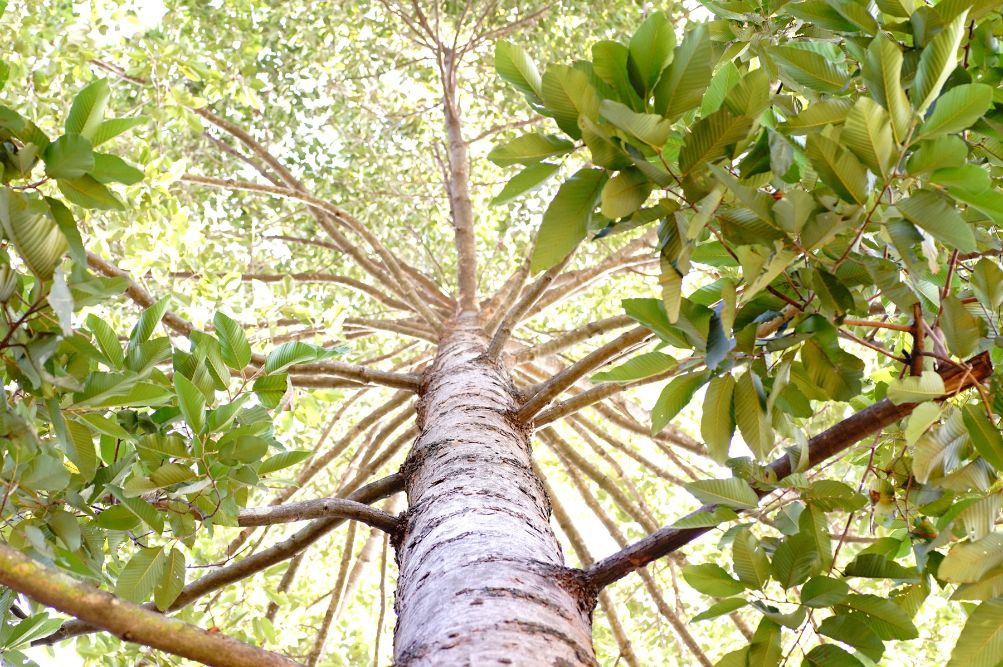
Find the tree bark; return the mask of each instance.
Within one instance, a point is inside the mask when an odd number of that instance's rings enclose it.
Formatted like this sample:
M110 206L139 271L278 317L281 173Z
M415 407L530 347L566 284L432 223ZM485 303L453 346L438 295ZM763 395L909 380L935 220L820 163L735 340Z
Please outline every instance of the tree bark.
M512 418L518 404L508 372L485 356L487 340L474 313L465 313L452 323L420 390L419 423L422 432L402 468L409 505L394 543L400 572L396 600L397 622L394 649L396 667L432 666L553 665L572 667L597 665L591 642L590 614L595 601L565 563L549 521L550 503L540 481L532 471L528 429Z

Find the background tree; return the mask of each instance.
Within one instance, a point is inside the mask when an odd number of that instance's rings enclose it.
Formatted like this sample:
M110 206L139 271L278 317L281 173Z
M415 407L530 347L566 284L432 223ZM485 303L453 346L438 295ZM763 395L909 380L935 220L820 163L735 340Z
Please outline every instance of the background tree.
M25 662L24 646L69 640L95 662L169 661L168 653L212 664L357 664L389 653L387 599L395 591L394 661L403 664L664 664L849 665L918 659L995 666L1003 657L997 474L1003 462L993 361L999 316L998 61L1000 17L993 3L902 4L804 0L798 3L714 3L705 22L683 8L475 3L351 4L320 14L315 7L243 3L107 5L11 12L4 109L4 310L5 544L0 549L5 659ZM932 612L963 622L946 598L967 601L965 630L932 621ZM145 173L95 147L119 135L115 151L143 163ZM488 161L522 170L506 184ZM519 116L512 89L531 103L531 115ZM540 73L525 47L554 63ZM45 606L77 617L64 623Z

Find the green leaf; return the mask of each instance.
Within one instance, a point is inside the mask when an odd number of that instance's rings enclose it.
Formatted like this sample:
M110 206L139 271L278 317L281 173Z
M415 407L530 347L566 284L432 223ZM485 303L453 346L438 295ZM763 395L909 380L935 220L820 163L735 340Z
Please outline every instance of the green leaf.
M129 349L135 348L148 340L157 326L164 316L169 306L169 297L164 297L144 310L140 315L130 334Z
M1003 660L1003 600L990 600L982 603L970 614L957 640L947 667L994 667Z
M736 426L732 408L735 385L735 381L732 375L729 373L711 380L705 394L701 419L701 435L705 442L712 458L722 464L728 457L731 442Z
M862 495L846 484L836 480L822 479L811 483L804 493L804 498L817 508L823 511L843 510L848 512L860 509L867 504L867 499Z
M803 605L814 608L831 607L843 601L849 593L849 588L845 581L822 576L817 576L810 579L802 585L800 592L801 601Z
M291 341L281 345L270 352L265 362L264 368L267 373L277 373L297 364L317 361L341 354L342 348L325 348L300 341Z
M728 572L718 565L707 563L709 564L689 565L682 568L682 576L691 587L704 594L715 597L727 597L738 594L745 590L745 586L740 582L734 579Z
M707 511L698 511L680 519L673 523L672 527L678 529L713 527L725 522L732 521L738 518L737 513L726 507L715 507L711 510Z
M744 598L728 598L714 604L707 609L693 617L690 622L697 622L716 618L733 612L749 604Z
M923 114L938 96L943 85L954 69L958 60L958 51L965 32L968 11L964 10L937 34L924 49L920 57L912 87L912 99L916 113Z
M987 258L983 258L975 265L972 275L972 287L978 297L981 304L990 310L994 310L1003 304L1003 270L992 261Z
M981 404L968 404L963 407L963 420L973 445L978 453L997 471L1003 471L1003 436L993 422L989 420Z
M256 379L252 388L262 404L269 408L273 408L277 407L285 395L289 387L288 374L273 374Z
M792 81L811 90L826 93L836 93L842 90L850 79L843 64L834 61L803 43L797 43L790 46L773 46L768 52L780 66L782 72Z
M672 60L675 38L673 26L662 12L656 11L649 16L639 27L630 40L629 45L628 70L635 89L646 99L664 69Z
M158 610L165 612L177 598L183 589L186 581L186 560L183 552L174 546L167 555L162 574L154 589L154 600Z
M815 647L806 654L802 663L802 667L863 667L863 663L851 654L839 647L832 644L823 644Z
M591 377L591 382L595 383L610 382L629 382L653 376L667 371L675 367L677 363L673 357L658 351L654 351L638 355L611 370L597 373Z
M917 403L942 397L946 390L941 376L934 371L925 371L919 376L910 376L900 379L891 380L887 390L887 397L893 404L900 405L906 403Z
M850 614L844 613L838 613L823 620L819 626L819 634L832 638L854 647L862 654L873 660L879 660L884 650L883 642L870 626L867 619L863 614L852 612Z
M76 179L58 179L57 185L62 194L72 203L85 208L103 210L122 210L124 206L109 189L88 174Z
M100 123L89 138L93 147L96 147L116 137L133 128L149 123L149 118L145 116L137 116L133 117L113 119L106 120Z
M862 75L874 99L888 110L895 139L901 143L906 139L912 120L912 111L909 100L901 83L901 73L903 61L902 53L898 44L885 35L878 35L871 43L862 64Z
M812 134L807 137L806 151L808 156L823 182L844 200L861 204L867 201L869 193L866 171L861 163L848 151L843 148L833 139L823 134Z
M1003 535L996 533L991 533L978 540L954 545L941 562L937 572L937 578L950 583L962 584L979 582L985 575L1003 562Z
M662 431L671 421L690 401L695 393L707 380L707 373L699 372L679 376L675 378L664 387L651 411L652 435L656 434Z
M868 626L883 640L906 640L918 638L918 632L907 612L899 606L890 600L873 595L850 594L844 604L847 607L866 614Z
M562 185L544 214L532 254L530 270L534 273L554 266L572 251L585 237L594 211L607 177L603 170L585 168L580 170Z
M930 190L919 189L906 199L896 203L896 207L901 214L912 223L928 232L936 239L952 249L956 249L962 252L974 252L976 248L975 238L971 225L962 218L960 214L947 198Z
M743 527L735 533L732 545L733 553L733 568L739 579L750 589L761 590L769 580L771 572L769 559L763 547L748 527Z
M642 143L653 148L661 149L668 139L672 130L672 123L657 114L639 113L635 112L625 105L612 100L602 100L599 108L601 116L613 125L636 138Z
M767 417L765 397L761 382L752 370L748 370L737 380L734 392L734 406L735 420L743 439L759 460L765 459L773 448L774 440L772 427Z
M985 84L963 84L950 89L936 100L936 104L931 114L918 130L917 138L924 138L962 131L970 127L993 106L993 88Z
M786 128L790 130L791 134L805 134L807 130L819 129L829 125L834 125L844 122L853 106L851 101L846 98L828 98L810 104L797 115L787 121Z
M178 484L188 481L196 477L195 473L188 467L178 463L170 462L161 466L150 475L150 480L157 488L161 488Z
M887 112L873 100L867 97L859 97L847 117L841 137L847 147L876 175L887 176L892 161L894 142Z
M698 106L711 79L714 65L709 26L705 23L697 23L686 33L681 44L675 49L671 64L657 84L654 91L655 109L669 120L674 120L684 113Z
M601 195L601 214L613 220L625 217L633 213L644 204L654 185L638 170L624 170L606 182Z
M76 179L83 176L95 167L95 157L90 142L80 134L68 134L60 137L55 141L49 144L43 155L45 162L46 173L49 177L57 179Z
M102 122L106 106L110 95L110 90L106 79L97 79L81 90L75 97L65 123L65 132L69 134L74 133L79 134L88 139L92 137Z
M501 40L496 43L494 58L495 69L503 79L511 84L526 96L531 102L539 102L541 95L541 78L535 64L524 49L507 41Z
M582 134L579 124L580 116L594 121L598 119L598 98L587 74L580 70L562 65L551 65L543 75L541 92L544 103L561 129L574 139L580 139Z
M758 504L758 497L753 489L745 480L738 478L728 478L726 479L712 479L695 481L685 485L686 490L693 495L704 504L714 504L737 509L754 509Z
M291 450L277 454L266 459L259 466L257 471L259 475L265 475L297 464L309 458L313 455L313 451L301 450Z
M707 164L726 156L726 148L746 138L752 125L752 119L745 116L736 116L726 109L721 109L697 122L687 136L683 147L680 152L679 162L680 170L686 175L699 166Z
M901 565L878 554L860 554L844 568L844 576L849 577L876 578L884 578L902 581L919 581L919 576L915 570Z
M158 547L141 549L136 552L119 575L115 590L116 595L134 603L142 603L148 599L154 588L163 576L167 564L167 560L162 549Z
M942 300L942 316L940 322L949 351L959 358L965 358L974 353L985 336L986 328L984 320L970 313L966 307L957 296L951 295Z
M63 543L66 548L70 551L77 551L81 545L81 531L77 518L68 512L61 510L51 510L47 516L46 523Z
M572 142L550 134L530 133L516 138L504 144L497 146L488 154L488 158L497 165L502 166L517 164L531 165L547 158L566 154L572 151L575 147Z
M174 372L173 381L178 400L178 405L185 420L195 432L201 432L204 426L205 397L191 381L179 372Z
M48 211L48 206L37 197L20 195L4 188L0 190L0 223L7 237L14 245L18 253L30 270L40 278L46 280L51 278L56 267L66 252L68 245L57 224Z
M94 153L93 167L90 171L90 175L102 184L114 182L130 185L140 182L144 177L144 173L116 156L102 153Z
M491 201L491 205L498 205L503 204L535 190L541 186L555 174L560 168L559 164L543 162L535 164L531 164L514 176Z
M93 523L97 527L109 530L130 530L139 525L141 520L126 507L123 505L115 505L100 512L95 519Z
M252 354L251 349L243 329L239 323L222 312L217 312L213 318L213 322L216 335L220 343L220 349L223 360L229 367L238 370L245 368L250 361Z

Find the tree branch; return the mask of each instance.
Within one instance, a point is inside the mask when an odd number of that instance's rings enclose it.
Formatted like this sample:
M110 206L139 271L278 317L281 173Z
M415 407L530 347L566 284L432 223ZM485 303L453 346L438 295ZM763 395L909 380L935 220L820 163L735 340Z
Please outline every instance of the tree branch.
M238 525L242 527L255 526L263 526L307 520L327 518L340 518L358 521L387 532L393 532L397 526L397 517L381 510L362 503L340 498L322 498L276 506L240 509L238 516Z
M537 387L535 392L520 408L515 417L526 424L554 398L573 385L577 380L648 339L653 335L649 329L638 326L592 352Z
M496 359L514 330L528 312L555 278L561 273L570 261L574 253L572 251L560 262L543 273L524 293L515 305L507 312L498 328L495 332L486 352L486 356L491 359Z
M516 363L529 361L558 352L597 335L624 328L635 323L633 319L625 315L620 315L601 320L595 321L574 330L563 333L549 341L518 351L514 356Z
M664 527L616 553L591 565L585 572L585 579L597 589L603 588L651 562L675 551L712 528L677 529L670 527ZM842 452L854 444L911 414L917 405L911 403L895 405L886 398L844 420L811 439L808 445L808 467L813 467L825 460ZM967 361L967 366L952 366L941 372L946 390L943 399L983 382L991 374L992 366L988 354L984 353ZM771 474L780 480L792 473L792 461L787 455L773 461L768 467ZM715 506L704 506L691 515L713 510ZM758 490L760 498L768 492Z
M147 646L216 667L292 667L298 664L283 656L239 642L223 635L209 632L179 620L170 618L78 581L55 569L45 566L6 544L0 544L0 583L41 603L77 618L76 623L87 623L93 628L109 631L123 640Z

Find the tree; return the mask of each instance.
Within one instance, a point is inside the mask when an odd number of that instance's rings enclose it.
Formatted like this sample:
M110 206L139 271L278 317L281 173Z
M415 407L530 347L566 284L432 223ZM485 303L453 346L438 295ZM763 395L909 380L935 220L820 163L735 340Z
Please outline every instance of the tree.
M342 664L380 658L391 547L397 560L393 657L398 665L664 663L664 638L671 632L677 662L708 665L869 665L890 650L943 662L935 647L891 644L937 630L914 620L931 596L971 602L948 664L996 665L1003 659L999 471L1003 469L998 382L1000 290L999 14L994 3L945 0L939 4L805 0L797 3L714 3L705 22L676 7L641 15L632 7L420 2L345 5L334 22L306 4L177 7L148 33L121 35L123 9L91 10L96 30L82 37L62 9L14 14L14 33L53 37L16 45L0 73L19 110L1 106L3 265L4 544L0 545L4 658L27 663L26 646L68 640L93 659L170 660L146 647L213 665ZM329 639L376 551L381 551L374 644ZM324 610L302 639L288 620L315 601ZM696 615L674 579L677 569L690 588L716 601ZM60 130L50 118L89 71L101 73L75 96ZM487 162L521 170L499 190L481 183L501 173ZM584 61L582 14L601 32ZM96 147L119 136L116 151L144 163L144 171ZM724 634L693 624L725 615L736 628ZM659 384L650 414L640 417L635 399ZM645 601L612 584L638 579ZM554 62L540 74L526 44ZM670 627L652 634L642 626L656 615ZM529 102L532 116L520 117L512 90ZM276 539L277 525L307 520ZM590 534L600 525L615 548Z

